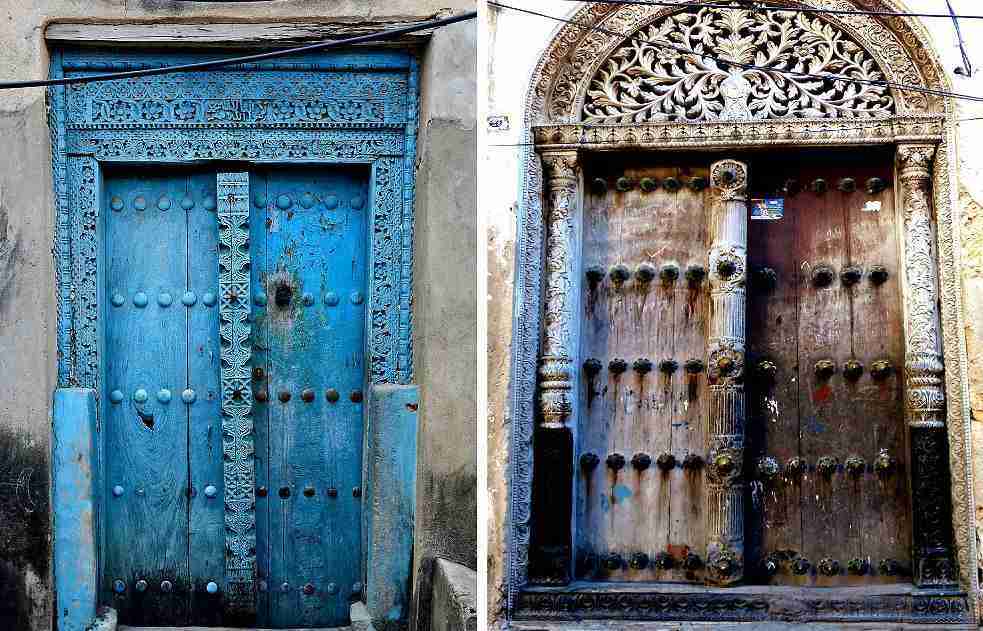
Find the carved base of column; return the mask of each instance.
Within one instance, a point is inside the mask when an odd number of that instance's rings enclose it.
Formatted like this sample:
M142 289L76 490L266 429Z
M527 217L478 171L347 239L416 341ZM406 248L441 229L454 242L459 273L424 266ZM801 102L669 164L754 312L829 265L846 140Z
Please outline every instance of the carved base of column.
M945 427L911 427L912 471L912 494L914 537L914 583L920 587L954 586L958 584L951 522L950 479L948 460L948 444Z
M707 548L706 577L706 584L714 586L729 586L739 584L744 578L744 541L743 532L744 490L743 486L716 487L711 485L707 489L707 523L709 540ZM715 466L711 460L711 469Z
M529 583L536 585L565 585L571 581L572 544L571 540L572 492L574 469L573 463L574 455L572 434L569 429L554 429L540 428L534 436L534 461L532 505L533 509L529 561Z

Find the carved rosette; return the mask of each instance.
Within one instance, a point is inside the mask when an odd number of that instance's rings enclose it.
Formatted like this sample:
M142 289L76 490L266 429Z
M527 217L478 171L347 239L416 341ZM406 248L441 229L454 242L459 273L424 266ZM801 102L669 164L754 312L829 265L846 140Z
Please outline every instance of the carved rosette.
M707 361L707 376L710 384L707 441L708 465L706 470L707 492L706 518L708 538L707 561L707 583L724 586L736 584L743 579L744 551L742 464L744 457L745 398L743 383L745 356L746 215L747 165L733 160L724 160L711 166L712 201L710 230L711 246L708 256L712 309Z
M579 164L576 152L553 152L542 155L547 188L546 226L544 331L538 372L539 378L541 426L546 427L563 427L572 414L573 367L574 343L571 330L576 302L576 287L574 281L575 238L574 217L579 187Z
M932 165L936 150L934 145L899 145L898 156L904 224L904 250L906 293L905 309L906 351L906 384L905 411L909 428L912 453L912 486L915 583L921 586L955 585L957 580L950 515L950 483L945 421L946 407L943 378L944 368L941 347L941 328L938 307L939 296L931 192Z

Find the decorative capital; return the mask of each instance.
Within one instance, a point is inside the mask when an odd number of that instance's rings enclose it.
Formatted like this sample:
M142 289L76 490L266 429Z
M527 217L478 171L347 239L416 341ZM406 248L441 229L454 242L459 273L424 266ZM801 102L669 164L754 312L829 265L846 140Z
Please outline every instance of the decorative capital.
M554 187L553 183L557 181L576 181L579 175L580 168L579 157L576 151L564 151L560 152L549 152L543 153L541 157L545 174L547 179L551 184L551 188Z
M748 169L746 164L735 160L724 160L715 163L711 166L710 175L711 185L715 190L717 197L723 201L745 201L747 197L748 175Z
M936 151L936 146L925 144L903 144L898 146L897 157L901 180L910 183L916 183L923 182L927 184L931 177L932 166Z

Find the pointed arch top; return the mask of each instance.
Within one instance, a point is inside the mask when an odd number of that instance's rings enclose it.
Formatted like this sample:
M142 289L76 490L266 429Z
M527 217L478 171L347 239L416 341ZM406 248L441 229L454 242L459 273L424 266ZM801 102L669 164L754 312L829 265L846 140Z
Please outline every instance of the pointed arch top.
M591 4L576 12L552 39L541 60L531 94L535 124L586 122L596 124L660 122L695 122L805 118L887 118L902 115L944 113L946 103L940 98L923 92L905 91L871 84L790 76L786 71L844 75L867 81L885 81L928 89L945 89L947 83L933 54L929 39L919 23L901 17L881 18L864 15L819 15L785 11L755 11L735 1L732 9L699 7L680 0L679 6ZM898 11L905 10L890 0L809 0L808 8ZM761 66L765 70L745 69L700 55L704 54L726 61ZM774 6L805 6L800 1L776 0ZM593 24L597 29L586 29L580 24Z

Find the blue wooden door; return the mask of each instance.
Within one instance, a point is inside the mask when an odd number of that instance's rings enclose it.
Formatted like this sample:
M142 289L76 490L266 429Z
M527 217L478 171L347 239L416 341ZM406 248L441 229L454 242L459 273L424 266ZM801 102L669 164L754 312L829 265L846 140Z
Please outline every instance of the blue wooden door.
M363 385L366 378L364 355L368 172L335 168L293 168L250 173L253 322L253 381L257 460L257 557L260 586L259 618L272 626L338 626L347 623L351 599L360 592L360 524Z
M125 624L223 624L226 553L220 377L218 238L215 169L174 170L129 168L106 172L103 196L105 241L105 401L103 602L115 606ZM355 169L292 168L251 173L250 250L256 464L257 619L259 625L324 627L347 624L350 600L360 592L360 502L365 321L367 172Z

